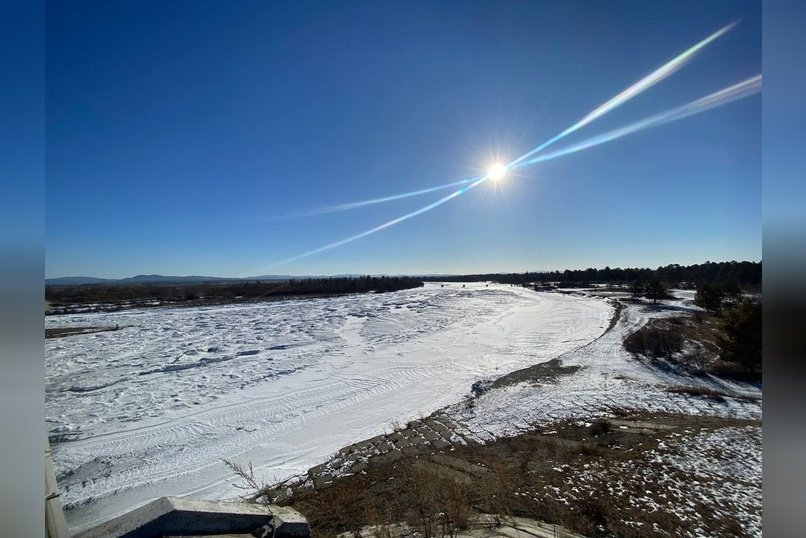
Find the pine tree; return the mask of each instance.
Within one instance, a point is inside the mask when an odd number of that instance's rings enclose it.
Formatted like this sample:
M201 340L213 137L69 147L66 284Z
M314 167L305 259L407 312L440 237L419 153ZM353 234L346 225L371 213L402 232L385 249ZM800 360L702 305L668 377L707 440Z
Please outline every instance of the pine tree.
M739 364L749 373L760 373L762 364L762 308L759 302L744 300L726 313L722 326L724 335L719 338L719 344L722 351L722 359L728 362L733 362Z
M724 297L721 288L707 283L705 283L698 286L696 294L695 293L694 303L710 312L718 314L722 312L722 305Z
M666 297L666 290L662 283L657 279L653 278L646 286L646 297L654 301L652 302L656 304L658 300Z
M636 280L631 286L630 290L633 300L637 301L640 297L644 295L645 291L645 287L643 283Z

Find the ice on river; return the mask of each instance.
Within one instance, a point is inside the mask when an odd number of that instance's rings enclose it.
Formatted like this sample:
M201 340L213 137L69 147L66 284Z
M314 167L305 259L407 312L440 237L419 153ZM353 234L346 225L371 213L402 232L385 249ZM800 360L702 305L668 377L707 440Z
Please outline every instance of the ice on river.
M475 284L428 284L422 288L391 293L194 308L159 308L47 317L47 327L120 325L120 330L46 340L46 413L52 437L66 440L54 445L54 460L71 528L83 529L162 495L192 495L203 498L224 498L238 495L223 459L252 462L259 477L269 481L295 475L324 460L338 448L388 430L392 422L403 422L460 400L476 380L495 376L556 357L594 340L605 331L614 309L604 299L543 293L510 286Z

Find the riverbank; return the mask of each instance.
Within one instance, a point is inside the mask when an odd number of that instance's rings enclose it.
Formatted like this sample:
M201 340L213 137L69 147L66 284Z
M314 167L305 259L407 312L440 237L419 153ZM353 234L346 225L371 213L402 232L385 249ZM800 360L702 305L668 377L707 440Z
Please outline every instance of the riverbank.
M278 481L301 474L323 462L342 447L389 432L395 424L403 424L465 399L472 385L565 354L595 339L607 328L614 308L604 299L535 292L524 288L489 284L429 284L424 287L384 294L361 294L335 298L189 308L144 309L46 318L47 327L129 325L126 329L47 340L46 406L54 451L54 461L67 508L67 520L73 530L87 527L163 495L187 495L209 499L227 499L242 493L224 459L252 465L263 481Z
M623 535L651 532L761 534L761 392L758 386L707 376L693 376L685 371L658 370L623 349L623 339L652 320L697 312L686 292L660 306L622 302L607 331L591 342L551 360L474 385L470 397L384 435L347 446L327 462L310 469L307 474L266 488L250 498L289 503L307 513L320 532L327 534L345 532L368 525L386 525L401 521L420 509L411 494L417 468L430 469L437 478L440 466L452 469L441 490L459 490L467 512L492 512L531 517L559 524L584 534L596 534L603 529ZM638 497L646 508L654 503L656 511L628 510L626 492L673 473L677 492L697 493L697 509L688 509L689 495L671 495L662 488ZM696 452L688 458L681 447L713 442L723 456ZM729 471L746 465L754 461L750 475L732 476ZM642 475L637 469L650 460L658 464ZM603 481L590 477L606 476L609 468L616 474ZM498 503L491 504L484 492L492 492ZM446 513L435 498L432 509ZM742 451L728 448L735 443L744 443ZM591 495L583 498L578 495L587 487ZM460 502L443 498L443 504ZM742 501L735 504L737 490Z

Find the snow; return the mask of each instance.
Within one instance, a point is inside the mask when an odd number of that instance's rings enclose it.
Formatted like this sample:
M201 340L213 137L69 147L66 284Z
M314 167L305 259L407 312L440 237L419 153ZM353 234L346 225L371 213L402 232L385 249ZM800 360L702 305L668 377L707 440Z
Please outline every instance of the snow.
M391 293L209 307L144 309L47 317L47 327L120 325L120 330L46 340L46 409L51 435L73 440L54 444L54 461L72 530L85 528L164 495L192 495L203 498L230 498L242 493L233 487L234 476L221 460L252 462L259 477L270 482L298 474L325 460L340 447L385 432L393 422L402 423L458 401L467 395L473 382L494 377L561 355L593 341L606 329L614 308L604 299L536 292L516 287L480 284L429 284L422 288Z
M762 536L762 432L760 426L744 426L702 430L695 434L682 435L672 432L667 442L660 442L656 448L648 453L645 460L637 463L633 461L610 463L598 461L582 469L568 469L564 477L565 490L555 488L551 495L561 502L574 503L587 496L601 494L603 485L607 483L609 490L609 502L618 507L634 506L644 513L658 512L672 515L687 524L686 528L676 529L679 536L704 536L730 533L719 526L722 518L737 521L748 536ZM642 523L625 521L626 524L640 525Z
M753 419L761 419L761 388L710 377L696 378L654 368L623 350L623 338L653 319L699 310L691 304L692 292L679 292L661 308L646 304L626 304L615 326L607 332L614 310L612 298L594 297L580 289L567 293L536 292L522 287L480 284L428 284L422 288L391 293L208 307L179 308L171 307L47 317L47 327L120 325L120 330L47 340L46 410L52 436L75 440L54 444L54 460L72 530L85 528L164 495L190 495L209 499L232 498L243 492L233 486L237 481L222 459L253 465L258 478L271 483L296 476L325 461L340 448L391 430L393 426L440 409L457 425L462 435L482 441L512 435L565 418L589 424L594 418L611 415L614 408ZM564 367L580 366L576 373L559 375L554 383L520 383L479 392L468 406L471 385L559 357ZM707 387L735 396L717 400L666 391L678 386Z
M649 304L627 305L614 328L595 340L560 356L563 366L580 366L574 375L562 376L553 384L539 384L521 383L481 395L471 407L460 403L449 407L448 416L468 429L464 432L481 440L514 435L538 425L562 419L602 417L612 415L613 408L752 419L761 419L761 389L753 385L733 382L712 377L696 378L652 368L635 358L623 348L623 339L653 318L677 315L688 309L686 297L668 301L663 310ZM715 389L735 396L721 402L702 397L667 392L666 389L683 385Z

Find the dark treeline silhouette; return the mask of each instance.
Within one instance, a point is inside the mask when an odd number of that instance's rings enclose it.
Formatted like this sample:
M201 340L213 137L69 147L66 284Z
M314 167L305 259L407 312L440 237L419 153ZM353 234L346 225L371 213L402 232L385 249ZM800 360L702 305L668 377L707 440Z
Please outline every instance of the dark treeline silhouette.
M423 277L424 281L463 281L467 282L488 281L510 284L545 283L552 282L561 285L583 285L597 283L604 283L626 285L636 282L647 282L658 281L672 287L685 286L693 287L699 284L724 284L733 283L748 291L761 291L762 262L731 262L709 262L687 266L672 264L655 269L643 268L610 268L540 272L534 272L503 274L497 273Z
M90 284L71 286L46 286L45 297L55 307L71 305L101 303L120 306L127 303L136 303L139 307L150 301L159 302L193 304L212 304L225 302L258 300L287 297L329 295L369 292L386 292L423 286L422 279L400 276L390 277L384 276L378 277L366 276L362 277L342 277L299 279L284 281L245 281L233 283L108 285Z
M718 338L718 343L722 353L721 359L730 367L726 373L740 378L760 381L762 376L762 306L760 302L747 299L743 299L728 309L721 323L721 333Z

